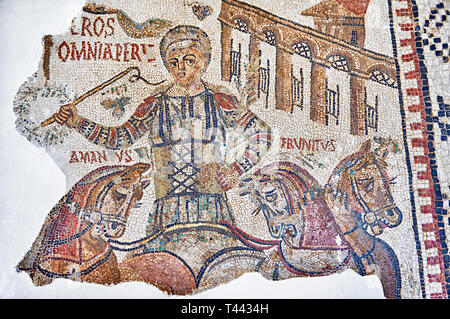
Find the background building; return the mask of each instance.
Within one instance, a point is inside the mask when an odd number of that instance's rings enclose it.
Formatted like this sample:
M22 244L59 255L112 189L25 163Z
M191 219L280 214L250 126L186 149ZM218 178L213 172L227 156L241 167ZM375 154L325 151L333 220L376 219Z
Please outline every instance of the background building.
M258 88L258 97L266 106L292 113L298 107L313 121L326 125L347 125L352 135L365 135L380 128L380 108L391 103L381 95L397 96L396 70L394 58L365 49L364 42L366 34L365 14L370 1L325 0L299 14L312 17L314 21L314 28L302 25L275 15L257 7L235 0L222 0L222 9L218 18L222 28L221 42L222 46L222 79L226 81L254 81L253 85ZM258 65L258 77L247 78L248 65ZM386 93L375 88L372 83L380 84L391 89ZM339 83L330 82L329 78L339 78ZM328 76L330 72L338 72L338 76ZM396 97L391 102L398 104Z

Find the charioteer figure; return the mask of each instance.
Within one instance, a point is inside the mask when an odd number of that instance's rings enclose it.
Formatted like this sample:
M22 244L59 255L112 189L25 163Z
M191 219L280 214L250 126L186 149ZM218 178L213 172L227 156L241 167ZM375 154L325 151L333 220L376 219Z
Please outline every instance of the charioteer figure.
M55 121L73 128L88 140L97 145L110 149L119 149L129 147L147 133L152 151L155 168L154 182L156 197L153 210L149 215L147 234L162 233L172 225L189 226L202 224L209 226L225 222L231 225L235 225L235 220L226 197L225 192L237 185L240 176L250 170L267 152L271 145L271 129L246 106L240 104L236 97L226 92L223 88L214 87L201 79L211 59L211 45L207 34L197 27L181 25L170 30L160 42L160 53L165 66L173 78L173 82L158 93L145 99L130 118L122 125L114 127L106 127L79 115L75 106L71 104L63 106L55 116ZM231 163L225 163L225 151L229 135L233 130L246 140L245 150L242 156ZM180 233L172 233L148 244L148 250L162 250L173 251L176 247ZM195 231L194 241L214 241L213 245L226 248L228 235L203 233Z

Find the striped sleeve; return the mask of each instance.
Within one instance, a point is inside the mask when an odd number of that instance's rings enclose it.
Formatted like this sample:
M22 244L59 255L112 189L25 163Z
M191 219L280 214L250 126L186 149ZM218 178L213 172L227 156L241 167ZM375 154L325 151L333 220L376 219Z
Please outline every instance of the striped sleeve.
M149 97L140 105L138 107L130 118L123 124L119 126L111 127L104 126L94 122L86 118L81 117L75 129L89 141L97 145L110 149L118 149L130 146L142 137L151 127L151 123L154 117L155 103L155 97Z
M238 101L234 96L221 93L216 93L215 98L220 107L220 110L226 126L229 128L233 128L242 131L245 142L246 140L245 150L241 157L236 160L232 165L238 172L241 175L248 171L257 164L270 148L272 140L272 136L270 127L267 124L251 111L247 109L238 107Z

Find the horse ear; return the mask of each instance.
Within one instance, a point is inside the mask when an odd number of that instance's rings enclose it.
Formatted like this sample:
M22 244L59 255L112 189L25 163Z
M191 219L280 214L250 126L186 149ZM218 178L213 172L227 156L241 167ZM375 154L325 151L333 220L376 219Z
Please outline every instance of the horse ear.
M370 140L366 140L362 145L359 151L361 153L366 153L370 151L371 145L371 140L369 139Z
M136 163L129 168L130 172L136 172L140 174L142 174L147 171L150 167L150 164L144 163Z
M121 175L122 181L130 180L134 180L145 172L151 167L150 164L142 163L138 163L133 165L126 168Z

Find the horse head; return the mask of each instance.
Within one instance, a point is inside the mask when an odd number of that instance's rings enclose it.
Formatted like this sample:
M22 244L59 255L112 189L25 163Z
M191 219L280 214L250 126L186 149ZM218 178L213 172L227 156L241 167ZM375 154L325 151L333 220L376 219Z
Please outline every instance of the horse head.
M100 168L90 173L75 186L71 194L71 200L76 192L79 200L74 202L79 204L81 201L82 218L96 225L103 235L109 238L118 238L124 234L128 217L132 208L136 206L143 196L143 189L150 184L150 179L143 176L146 171L150 168L150 165L145 163L138 163L131 166L112 166Z
M265 217L270 235L274 238L286 240L293 243L300 235L303 223L301 208L299 205L300 201L300 197L309 187L316 186L315 180L308 174L295 164L287 162L275 162L258 170L253 176L243 179L239 184L241 196L249 196L256 208L253 212L254 217L261 212Z
M360 216L363 228L370 228L374 235L378 235L382 233L385 228L392 228L398 226L402 220L402 213L395 203L390 189L393 179L390 180L386 170L387 166L386 159L389 153L388 148L382 148L375 151L371 151L371 143L369 139L361 147L359 151L345 158L334 170L328 182L328 186L350 196L346 200L349 206L348 209Z

